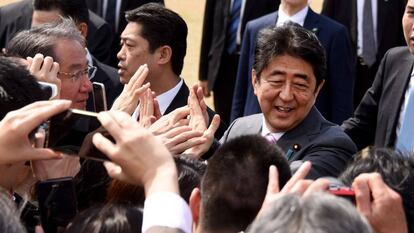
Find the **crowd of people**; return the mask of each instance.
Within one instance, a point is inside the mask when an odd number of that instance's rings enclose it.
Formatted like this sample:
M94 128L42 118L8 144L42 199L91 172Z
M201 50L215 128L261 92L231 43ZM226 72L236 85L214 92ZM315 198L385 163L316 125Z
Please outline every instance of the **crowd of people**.
M140 232L227 233L242 232L261 233L274 232L403 233L414 232L414 123L414 0L383 1L371 0L353 1L325 0L321 16L308 7L308 0L253 1L249 0L206 1L200 64L200 83L188 87L181 75L186 54L188 28L181 16L164 6L164 1L90 0L23 0L0 8L0 135L0 231L14 233L97 232ZM213 90L216 113L207 106L204 99ZM96 83L104 87L104 100L99 101ZM106 104L108 110L100 111L97 107Z

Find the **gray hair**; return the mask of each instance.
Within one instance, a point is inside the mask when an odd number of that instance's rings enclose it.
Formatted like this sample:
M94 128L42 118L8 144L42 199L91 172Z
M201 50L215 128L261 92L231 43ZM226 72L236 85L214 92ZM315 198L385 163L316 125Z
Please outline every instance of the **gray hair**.
M37 26L30 29L19 32L7 45L6 50L9 55L21 57L25 59L28 56L32 57L39 52L45 56L49 56L53 57L55 61L59 61L54 52L54 47L58 39L73 40L79 42L85 48L86 43L84 38L79 31L76 26L75 22L70 18L62 18L58 22L48 23Z
M248 232L253 233L326 233L332 232L339 233L371 233L372 231L370 226L365 218L357 212L356 208L348 201L330 194L324 193L315 193L301 198L298 194L288 194L274 201L264 214L253 222Z

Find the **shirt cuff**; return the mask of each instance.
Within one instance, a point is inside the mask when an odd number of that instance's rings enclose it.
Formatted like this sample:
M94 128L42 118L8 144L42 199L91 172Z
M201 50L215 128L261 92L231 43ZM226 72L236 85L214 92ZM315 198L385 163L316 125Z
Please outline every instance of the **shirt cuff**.
M192 233L192 217L190 209L187 203L177 194L169 192L158 192L145 199L144 208L142 230L143 233L152 227L156 226L160 226L179 229L186 233Z

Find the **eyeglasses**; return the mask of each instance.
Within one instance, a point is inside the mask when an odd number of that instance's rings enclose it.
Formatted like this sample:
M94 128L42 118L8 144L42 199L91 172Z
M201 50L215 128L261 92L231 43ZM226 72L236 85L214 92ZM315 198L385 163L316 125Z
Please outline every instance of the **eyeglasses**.
M82 70L75 72L71 73L63 72L59 71L58 74L61 75L70 76L68 77L72 79L72 82L76 82L81 79L84 75L88 75L88 78L91 79L93 78L97 70L97 67L88 65L88 67L83 70Z

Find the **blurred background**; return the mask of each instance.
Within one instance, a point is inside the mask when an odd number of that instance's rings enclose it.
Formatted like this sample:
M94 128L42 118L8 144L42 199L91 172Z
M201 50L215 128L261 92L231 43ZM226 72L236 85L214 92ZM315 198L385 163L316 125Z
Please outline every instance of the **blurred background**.
M202 32L202 25L204 12L205 0L165 0L166 6L171 9L175 11L181 15L187 23L189 30L188 38L187 41L188 45L182 77L185 79L187 84L191 86L198 82L198 71L200 48ZM312 9L317 12L320 12L323 0L310 0ZM19 0L0 0L0 6L15 2ZM207 98L207 104L213 109L212 97Z

